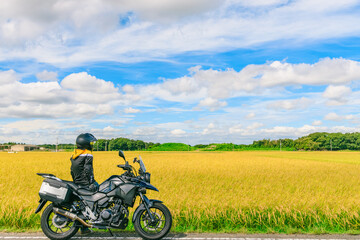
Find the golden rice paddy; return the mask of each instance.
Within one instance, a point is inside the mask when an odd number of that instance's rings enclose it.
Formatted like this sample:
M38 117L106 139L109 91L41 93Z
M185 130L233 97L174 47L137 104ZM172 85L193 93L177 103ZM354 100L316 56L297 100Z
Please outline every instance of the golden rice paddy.
M151 176L151 183L158 188L160 192L147 191L149 198L160 199L169 207L174 217L173 231L264 232L310 232L314 233L337 232L359 233L360 227L360 152L298 152L252 151L248 152L125 152L126 156L129 161L140 154ZM38 193L42 180L36 173L51 173L62 179L71 180L70 169L70 153L28 152L0 153L0 229L19 230L39 229L39 214L34 214L39 198ZM111 175L120 175L123 171L115 166L124 162L115 152L94 152L94 167L95 179L100 183Z

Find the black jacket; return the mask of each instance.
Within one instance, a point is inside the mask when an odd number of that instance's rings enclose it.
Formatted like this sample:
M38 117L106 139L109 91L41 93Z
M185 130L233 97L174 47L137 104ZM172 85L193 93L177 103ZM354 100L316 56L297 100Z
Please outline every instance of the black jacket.
M71 165L71 173L73 180L74 183L80 185L84 186L88 186L93 183L95 182L94 176L93 165L93 156L91 151L87 150L76 149L75 152L70 159L72 164Z

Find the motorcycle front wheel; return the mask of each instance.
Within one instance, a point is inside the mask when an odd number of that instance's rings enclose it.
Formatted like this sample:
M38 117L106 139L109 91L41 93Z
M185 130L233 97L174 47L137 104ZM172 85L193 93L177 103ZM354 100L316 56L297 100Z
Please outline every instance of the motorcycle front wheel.
M53 210L53 204L51 204L46 207L41 217L41 227L45 235L52 240L65 240L69 239L76 234L79 228L75 222L63 216L54 213Z
M137 216L135 220L134 225L135 230L142 238L150 240L160 239L166 236L166 234L170 231L172 223L172 217L170 212L168 208L163 204L156 202L149 208L154 220L153 222L146 209L142 210Z

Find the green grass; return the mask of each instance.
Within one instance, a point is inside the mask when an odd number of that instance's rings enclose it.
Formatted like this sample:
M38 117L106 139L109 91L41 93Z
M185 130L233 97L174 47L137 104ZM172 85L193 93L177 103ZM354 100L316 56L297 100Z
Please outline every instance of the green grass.
M275 209L270 208L264 209L249 208L247 209L229 209L225 211L210 211L202 212L185 210L173 218L176 226L174 229L177 232L185 232L189 231L200 232L230 232L253 233L282 233L286 234L303 233L310 234L338 233L360 234L360 223L359 212L350 213L346 211L342 211L330 214L321 210L313 210L303 211Z
M205 211L193 210L182 210L173 214L173 232L188 232L243 233L276 233L293 234L297 233L308 234L322 234L326 233L339 234L347 233L348 234L360 234L360 219L359 217L360 211L338 211L336 212L313 209L298 211L291 209L265 208L266 209L256 208L246 208L242 209L230 209L218 211L209 209ZM0 218L0 231L22 232L27 231L40 231L40 214L29 213L34 209L25 209L21 211L17 211L13 209L2 209L5 213ZM131 220L126 231L133 231L134 229Z

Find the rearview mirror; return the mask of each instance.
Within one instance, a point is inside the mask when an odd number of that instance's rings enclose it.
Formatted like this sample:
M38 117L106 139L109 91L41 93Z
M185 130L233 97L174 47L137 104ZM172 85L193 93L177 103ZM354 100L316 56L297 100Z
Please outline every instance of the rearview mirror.
M126 161L123 151L119 150L119 156L125 160Z

